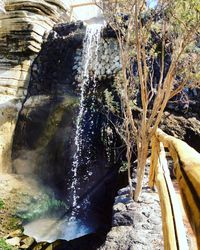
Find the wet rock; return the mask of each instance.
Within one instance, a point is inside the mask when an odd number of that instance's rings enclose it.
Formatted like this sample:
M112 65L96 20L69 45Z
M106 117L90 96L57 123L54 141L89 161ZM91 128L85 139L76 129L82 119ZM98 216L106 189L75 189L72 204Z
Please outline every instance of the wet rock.
M99 64L95 65L95 69L92 69L92 66L90 70L95 70L95 77L100 80L113 77L121 68L119 53L118 48L117 40L112 38L104 38L106 39L100 41L98 52L98 63ZM82 61L81 53L80 49L77 49L76 54L74 58L74 65L73 69L77 75L76 78L77 81L80 82L82 81L82 70L76 70L79 68L78 65L81 65ZM95 50L94 53L96 53Z
M84 29L84 27L83 22L79 21L71 23L61 23L57 24L53 27L53 31L55 31L59 36L64 37L68 35L73 32L77 31L79 28L80 30Z

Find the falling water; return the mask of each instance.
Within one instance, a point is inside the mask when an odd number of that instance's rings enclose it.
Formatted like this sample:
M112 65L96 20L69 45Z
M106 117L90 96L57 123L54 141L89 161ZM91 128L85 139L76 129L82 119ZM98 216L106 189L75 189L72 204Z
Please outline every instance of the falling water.
M91 157L91 150L90 137L89 133L93 134L95 132L92 129L94 121L92 119L94 112L94 107L96 87L96 75L95 68L98 62L98 51L100 40L100 35L103 24L97 23L99 24L91 24L87 25L85 37L83 47L83 56L82 61L83 67L81 91L80 101L79 112L77 120L76 131L75 139L76 151L73 158L73 163L72 170L73 174L72 185L72 205L73 209L72 214L72 219L77 214L80 207L78 204L79 197L78 193L79 185L78 171L83 165L86 170L87 168L86 174L82 178L86 181L92 174L88 167L90 163ZM88 109L90 109L90 117L89 132L87 132L87 135L84 135L84 125L86 122ZM90 107L88 107L87 98L89 94L91 96L91 103L89 103ZM87 197L82 204L83 206L87 207L88 199L87 201ZM87 150L87 154L82 154L85 149ZM93 84L92 86L88 85L92 82Z
M71 187L72 203L72 213L70 217L66 216L61 219L55 218L43 218L32 223L28 223L25 227L26 234L33 236L39 241L45 241L52 242L59 239L71 240L94 232L97 223L94 218L92 221L84 220L84 218L78 218L79 208L87 210L88 201L87 196L81 203L82 207L79 206L79 199L81 198L78 193L80 186L79 182L85 180L90 182L90 178L92 174L90 167L92 166L91 161L92 149L91 137L94 133L94 119L95 97L97 81L96 78L97 77L95 69L98 62L98 51L100 43L100 35L103 24L97 23L99 24L89 24L86 28L86 33L83 46L83 52L82 63L83 67L81 91L79 111L76 127L75 143L76 147L76 151L73 158L72 173L73 174ZM79 171L83 166L86 170L84 176L79 176ZM87 129L85 129L85 125L87 122ZM44 230L48 228L48 230Z

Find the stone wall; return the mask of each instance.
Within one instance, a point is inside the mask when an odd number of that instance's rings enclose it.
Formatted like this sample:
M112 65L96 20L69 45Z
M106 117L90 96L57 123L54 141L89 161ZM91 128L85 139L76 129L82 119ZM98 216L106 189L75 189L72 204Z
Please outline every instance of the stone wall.
M58 0L31 0L27 1L23 0L6 0L1 2L0 19L0 105L1 109L0 114L0 172L11 172L11 151L13 136L19 111L26 96L32 62L39 52L43 41L55 23L62 22L69 19L65 8L62 2Z
M98 54L98 63L97 65L90 65L90 70L96 73L95 74L96 79L100 80L104 80L109 78L113 78L116 74L118 72L121 70L120 58L119 53L119 47L116 39L114 38L105 38L100 41L100 43L97 51L92 52ZM84 66L82 62L82 49L77 49L75 57L75 60L73 69L75 72L76 76L75 78L77 82L82 82L82 73L84 69ZM92 66L96 67L93 70Z

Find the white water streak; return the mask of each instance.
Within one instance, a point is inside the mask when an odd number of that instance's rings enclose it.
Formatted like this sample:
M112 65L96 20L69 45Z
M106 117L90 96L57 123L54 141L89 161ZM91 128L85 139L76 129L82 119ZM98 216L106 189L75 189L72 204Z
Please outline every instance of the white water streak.
M81 87L81 94L80 99L79 114L77 119L76 130L75 140L76 150L73 160L72 173L73 171L72 188L72 204L73 208L72 215L76 213L73 211L78 209L78 199L80 198L77 193L78 175L77 177L80 160L84 160L84 162L89 162L90 158L90 152L88 152L87 159L80 159L81 155L82 146L84 142L82 137L83 129L82 125L84 122L84 115L87 111L87 107L85 104L85 99L87 95L86 91L92 76L92 80L94 84L92 90L92 95L93 93L92 99L93 103L90 104L93 108L95 97L94 95L96 90L96 79L95 81L96 76L95 69L98 62L98 51L100 39L100 35L103 24L89 24L86 29L86 33L83 46L83 56L82 60L83 66L83 73L82 77L83 81ZM90 73L90 70L93 72L91 77ZM88 176L92 174L88 172Z

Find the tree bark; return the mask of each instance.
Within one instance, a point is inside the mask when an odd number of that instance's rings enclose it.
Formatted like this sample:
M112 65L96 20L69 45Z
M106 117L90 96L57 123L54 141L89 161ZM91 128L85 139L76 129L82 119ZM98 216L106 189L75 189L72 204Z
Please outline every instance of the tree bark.
M139 146L138 147L138 156L137 173L137 182L135 191L134 196L134 200L137 201L138 201L140 194L141 194L143 181L145 170L146 162L148 154L148 143L145 141L141 141Z

